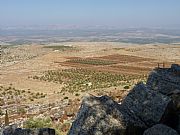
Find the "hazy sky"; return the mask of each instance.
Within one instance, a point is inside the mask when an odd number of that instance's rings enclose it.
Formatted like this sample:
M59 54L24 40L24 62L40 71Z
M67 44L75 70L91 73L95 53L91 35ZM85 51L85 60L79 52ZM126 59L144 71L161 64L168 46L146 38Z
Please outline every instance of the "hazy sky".
M7 25L52 25L56 24L65 25L71 25L86 26L88 25L93 26L100 25L120 27L122 28L127 27L180 27L180 0L0 0L0 26Z

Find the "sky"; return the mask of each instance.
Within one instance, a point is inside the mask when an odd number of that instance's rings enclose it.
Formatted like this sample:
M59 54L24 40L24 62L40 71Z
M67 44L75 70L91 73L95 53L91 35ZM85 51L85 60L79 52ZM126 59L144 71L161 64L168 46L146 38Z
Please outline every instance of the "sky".
M0 26L30 25L60 25L91 26L109 26L122 28L131 27L158 27L167 28L165 27L174 28L180 28L180 0L0 0Z

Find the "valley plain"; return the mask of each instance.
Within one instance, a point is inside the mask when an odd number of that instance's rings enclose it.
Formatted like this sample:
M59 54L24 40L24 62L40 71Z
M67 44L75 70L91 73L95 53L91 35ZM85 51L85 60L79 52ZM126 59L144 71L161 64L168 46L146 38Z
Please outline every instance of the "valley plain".
M8 110L9 112L11 123L18 121L21 126L23 122L32 116L39 117L43 115L43 117L49 116L53 119L57 119L59 121L61 126L58 126L62 132L67 132L71 122L72 122L78 110L82 97L88 94L99 96L102 95L109 95L116 101L120 102L132 87L136 84L141 81L145 82L149 73L156 67L169 67L173 63L180 64L180 46L172 44L142 44L144 45L116 42L64 42L60 43L51 43L44 45L33 44L29 45L1 46L0 79L0 88L1 110ZM3 114L0 121L3 123L4 119ZM2 115L4 112L1 111Z

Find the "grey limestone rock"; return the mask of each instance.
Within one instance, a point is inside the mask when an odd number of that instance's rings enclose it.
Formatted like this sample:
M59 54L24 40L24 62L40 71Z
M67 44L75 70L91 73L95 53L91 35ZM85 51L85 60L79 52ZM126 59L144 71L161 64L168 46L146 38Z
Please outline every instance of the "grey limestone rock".
M144 130L151 126L169 118L169 112L171 108L170 106L171 102L172 102L170 98L154 91L150 90L143 84L138 84L127 96L124 100L121 105L111 99L110 97L106 96L99 97L89 96L84 99L81 106L76 119L73 123L71 128L68 134L71 135L105 135L103 134L110 135L139 135L143 134Z
M55 135L55 130L53 129L47 128L33 129L24 129L18 128L13 125L9 126L5 127L5 128L2 133L2 135Z
M144 122L147 127L149 127L153 125L163 121L167 121L169 118L170 113L172 110L172 99L155 91L149 90L143 83L139 83L132 89L122 103L122 105L121 105L123 110L127 110L127 112L131 112Z
M155 125L152 127L146 130L143 135L179 135L175 130L165 125L161 124L156 124L158 125Z
M171 116L173 115L175 116L171 118L171 121L166 121L165 123L169 126L173 127L174 128L180 133L180 113L180 65L176 64L171 64L173 65L169 68L157 68L152 71L148 78L147 83L147 87L148 87L153 90L163 94L171 98L173 102L173 105L174 111L173 111Z
M149 76L147 81L147 85L150 89L155 90L165 95L170 95L174 93L180 93L180 76L179 72L180 72L179 70L180 66L178 65L172 65L171 68L157 68L153 70Z
M83 101L81 107L79 111L76 119L73 123L68 135L119 135L127 135L125 134L132 135L132 134L137 135L142 134L145 128L147 128L143 121L142 121L137 117L130 112L127 113L126 111L122 110L121 109L119 104L114 101L109 97L105 96L100 97L88 96Z

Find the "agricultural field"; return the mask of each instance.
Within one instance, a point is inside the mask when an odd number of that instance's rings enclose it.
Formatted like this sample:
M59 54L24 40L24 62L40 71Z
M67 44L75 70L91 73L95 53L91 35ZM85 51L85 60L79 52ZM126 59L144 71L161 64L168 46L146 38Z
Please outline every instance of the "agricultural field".
M94 90L118 87L120 90L126 85L132 86L139 81L144 81L153 68L157 67L157 63L164 63L166 67L170 66L173 63L180 63L180 47L177 45L170 45L172 46L154 44L146 45L130 44L114 42L63 42L61 43L57 43L42 45L26 45L6 47L3 49L3 53L0 73L0 85L8 87L9 84L13 84L14 88L28 90L35 93L47 93L49 101L56 99L63 98L66 96L73 98L74 95L67 93L57 96L56 92L66 91L68 92L79 91L81 96L88 91Z
M78 58L80 59L72 59L65 62L72 63L78 63L83 64L96 65L107 65L118 64L114 61L110 61L97 59L82 59Z
M66 69L64 70L57 70L55 71L51 70L44 72L44 75L40 76L35 76L31 77L34 79L43 80L44 81L58 83L64 85L62 88L61 92L65 92L67 91L71 93L76 92L84 92L97 89L104 88L114 87L121 86L128 87L128 88L132 86L136 83L141 81L145 82L147 77L148 76L143 75L139 76L135 75L131 75L115 74L108 72L96 71L85 69Z
M75 57L68 57L69 60L68 60L64 62L57 62L56 60L56 63L58 63L63 66L66 66L78 68L83 68L100 71L108 72L112 72L120 74L137 75L147 75L157 64L154 59L146 58L136 56L126 55L115 54L113 55L109 55L98 57L85 58ZM154 63L154 65L152 66L140 66L140 64L144 64L147 63L149 64ZM139 66L136 66L137 63ZM169 62L168 64L170 65Z

